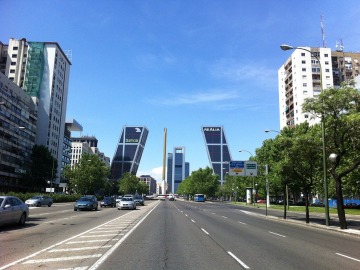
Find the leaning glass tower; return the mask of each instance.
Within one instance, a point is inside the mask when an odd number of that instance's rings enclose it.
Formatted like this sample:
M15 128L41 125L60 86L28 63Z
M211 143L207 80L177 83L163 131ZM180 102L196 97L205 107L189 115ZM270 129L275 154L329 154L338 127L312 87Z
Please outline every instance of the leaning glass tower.
M116 148L114 156L111 163L111 179L116 181L120 179L123 175L123 174L128 172L134 175L136 175L141 159L143 151L144 150L149 131L146 126L124 126L119 140Z

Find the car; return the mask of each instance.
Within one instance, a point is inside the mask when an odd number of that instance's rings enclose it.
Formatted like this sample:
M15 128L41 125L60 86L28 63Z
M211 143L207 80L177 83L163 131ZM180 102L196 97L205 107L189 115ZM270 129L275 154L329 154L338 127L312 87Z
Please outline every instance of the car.
M44 205L50 207L52 206L53 202L53 198L49 197L50 196L36 195L38 196L34 196L29 199L26 200L25 203L28 207L33 206L40 207Z
M139 195L135 195L134 198L134 200L137 205L141 205L144 206L144 200L143 196Z
M74 207L74 211L81 210L93 210L97 211L98 209L98 202L96 197L94 196L83 196L75 202Z
M112 207L116 207L116 202L115 198L111 197L104 197L102 201L100 203L100 207L105 207L109 206Z
M355 203L346 203L344 206L345 209L360 209L360 205L358 205Z
M124 196L120 201L118 204L118 210L127 209L137 210L136 209L136 202L134 201L134 197L132 196L133 197L128 197Z
M260 203L261 204L265 204L266 203L266 199L261 199L257 200L258 205Z
M117 196L116 200L116 204L118 204L123 196Z
M15 224L24 225L29 215L29 209L27 205L21 200L17 197L13 196L0 196L0 225L10 224L14 223Z

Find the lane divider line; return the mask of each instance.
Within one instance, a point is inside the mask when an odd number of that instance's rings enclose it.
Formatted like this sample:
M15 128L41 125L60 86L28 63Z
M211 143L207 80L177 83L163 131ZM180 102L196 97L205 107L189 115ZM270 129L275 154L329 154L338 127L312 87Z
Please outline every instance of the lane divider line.
M236 260L242 267L246 269L250 269L249 266L248 266L238 258L232 253L229 251L228 250L228 254Z

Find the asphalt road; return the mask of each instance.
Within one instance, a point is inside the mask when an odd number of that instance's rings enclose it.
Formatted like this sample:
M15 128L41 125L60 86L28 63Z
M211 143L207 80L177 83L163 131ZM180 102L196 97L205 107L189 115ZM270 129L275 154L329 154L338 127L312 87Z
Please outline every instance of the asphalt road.
M73 204L54 204L51 208L43 207L30 210L31 216L24 228L9 226L0 228L0 269L72 269L76 270L99 269L360 269L360 238L335 232L282 221L267 217L253 209L221 203L199 203L183 201L147 201L145 206L141 206L135 211L112 208L103 208L99 211L73 211Z

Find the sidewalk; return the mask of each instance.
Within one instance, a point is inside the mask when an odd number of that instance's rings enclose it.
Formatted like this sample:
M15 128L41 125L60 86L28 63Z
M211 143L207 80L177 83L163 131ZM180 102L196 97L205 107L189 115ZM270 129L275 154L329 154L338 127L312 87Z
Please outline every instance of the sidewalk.
M337 214L330 214L329 226L326 227L325 214L315 213L309 213L309 224L306 223L306 216L304 212L291 211L287 210L286 220L284 218L284 214L283 210L268 208L267 213L267 218L272 218L286 222L295 222L302 225L315 227L328 230L337 231L343 233L360 237L360 215L346 215L347 229L340 229L339 220ZM259 208L257 206L249 205L239 205L240 206L247 207L250 209L256 210L255 212L265 216L266 210L263 206Z

